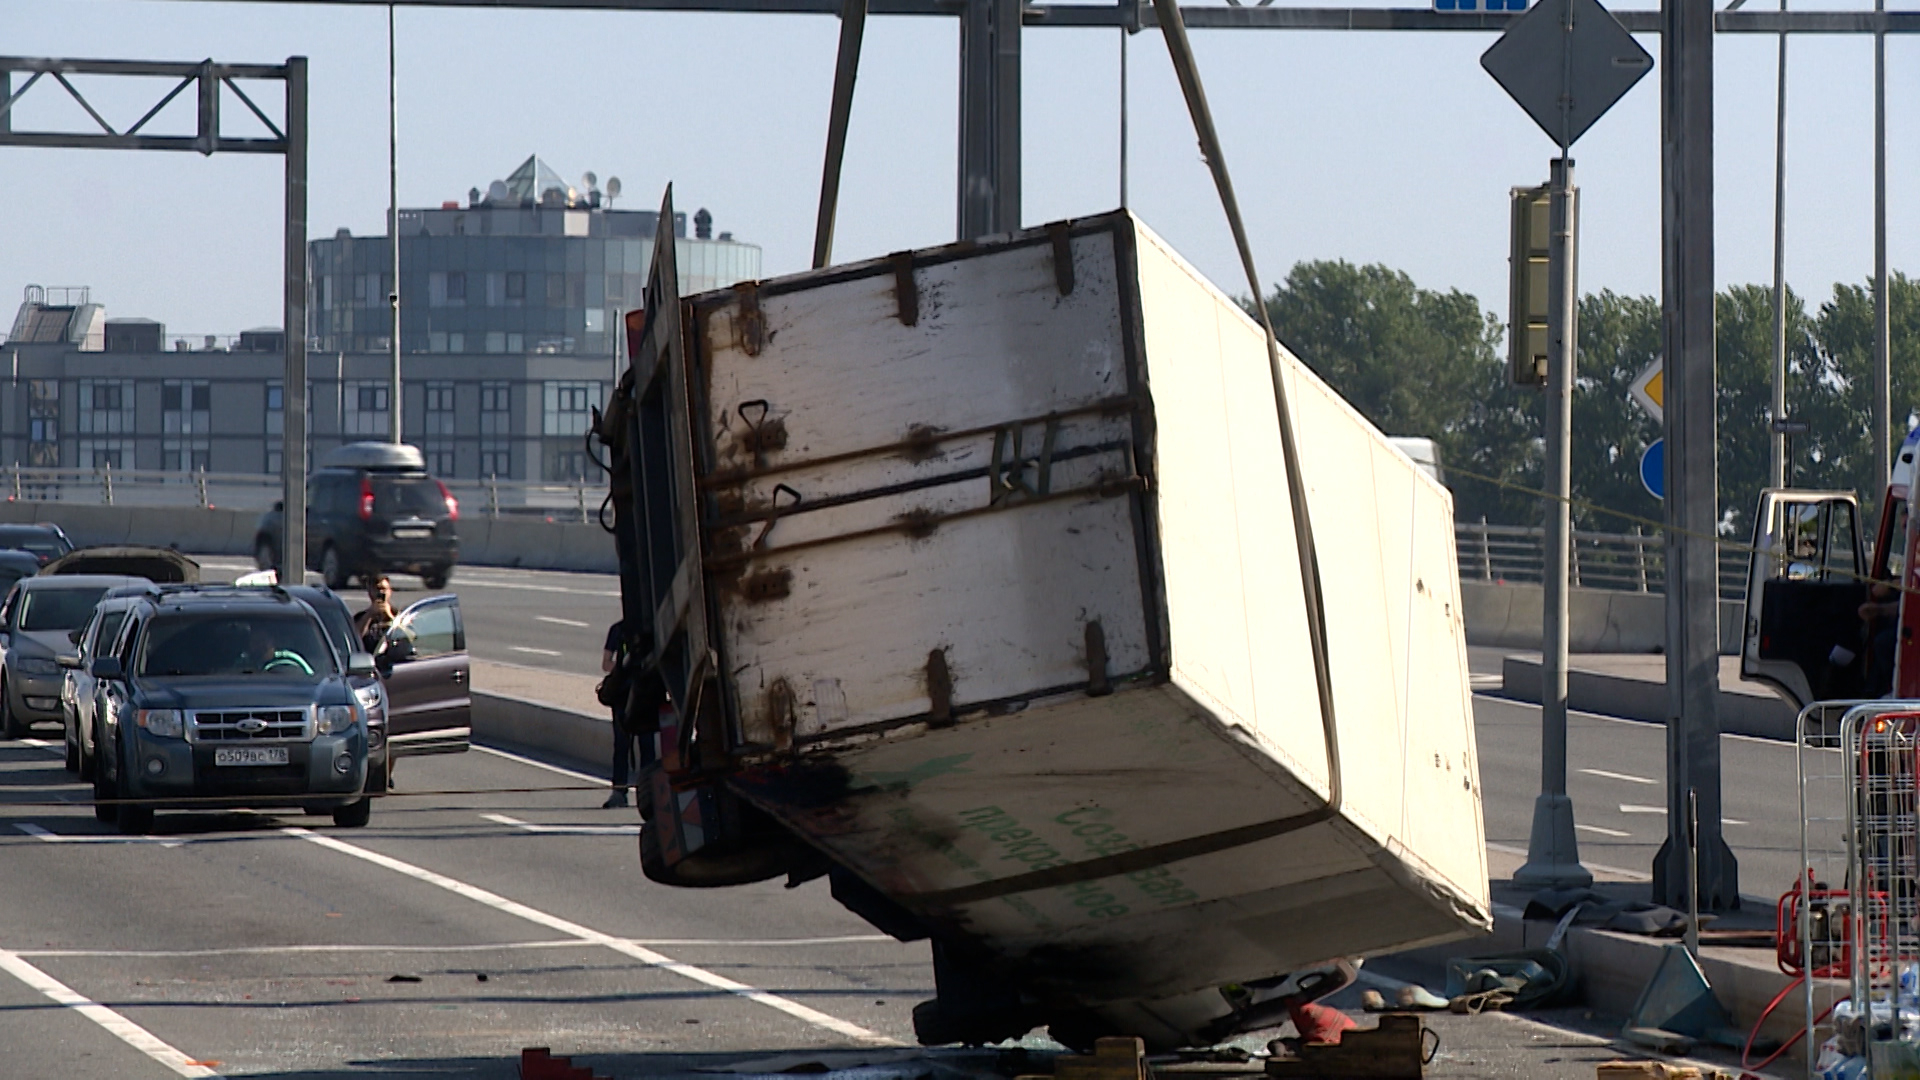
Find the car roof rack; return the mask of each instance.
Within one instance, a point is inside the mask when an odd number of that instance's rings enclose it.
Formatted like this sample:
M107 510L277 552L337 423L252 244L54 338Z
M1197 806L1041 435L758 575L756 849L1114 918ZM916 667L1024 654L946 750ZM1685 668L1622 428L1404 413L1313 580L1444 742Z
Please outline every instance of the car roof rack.
M318 467L383 471L425 472L426 466L423 452L417 447L406 444L367 441L345 444L321 455Z

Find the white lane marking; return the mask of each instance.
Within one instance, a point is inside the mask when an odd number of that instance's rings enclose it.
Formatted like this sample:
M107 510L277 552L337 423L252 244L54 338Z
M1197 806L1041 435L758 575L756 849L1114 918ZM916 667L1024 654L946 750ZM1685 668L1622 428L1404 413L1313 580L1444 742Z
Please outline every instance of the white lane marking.
M507 647L512 651L550 657L559 657L563 655L560 651L524 646L512 645Z
M544 825L531 823L500 814L481 814L482 819L534 833L570 835L616 835L633 836L639 833L640 827L636 825L611 825L607 826L585 825Z
M597 597L619 598L620 594L617 590L588 590L529 583L479 579L468 576L461 579L460 587L477 587Z
M1620 804L1619 812L1627 814L1656 814L1664 816L1667 812L1666 807L1649 806L1629 804ZM1744 826L1751 823L1743 820L1723 817L1722 824Z
M1503 675L1483 673L1470 673L1470 687L1474 690L1501 688L1505 685Z
M553 624L577 628L586 628L591 625L587 622L542 615L535 615L536 621L541 621Z
M816 1026L867 1045L904 1045L897 1041L783 997L679 961L624 939L616 938L555 915L544 912L480 888L363 847L292 826L282 831L326 848L362 860L446 890L496 910L602 946L645 963L702 984L746 998Z
M52 1001L73 1009L105 1030L182 1077L217 1077L222 1075L197 1062L130 1020L74 991L11 951L0 948L0 967Z
M275 954L471 953L582 948L598 948L600 943L574 938L482 944L387 945L373 944L315 944L217 948L182 950L116 950L60 949L18 950L15 955L33 958L196 959ZM884 934L872 934L783 939L736 940L708 939L626 939L634 945L672 947L712 946L770 948L885 942L895 940Z
M1634 775L1589 768L1582 768L1577 771L1584 774L1609 779L1626 782L1648 785L1657 785L1660 781Z
M607 777L597 776L541 761L515 753L497 748L474 743L470 749L548 771L560 775L597 784L605 784L609 782Z
M188 841L181 839L171 839L147 836L128 836L105 834L64 835L54 833L34 823L26 822L15 822L14 827L21 832L46 842L63 843L151 843L167 848L176 848Z
M1630 837L1630 833L1592 825L1577 823L1573 826L1577 830L1615 838L1621 838Z
M1583 864L1589 871L1617 876L1623 879L1642 882L1650 882L1653 878L1646 872L1610 866L1583 860ZM1530 855L1526 848L1489 841L1485 845L1489 851L1495 851L1524 858Z

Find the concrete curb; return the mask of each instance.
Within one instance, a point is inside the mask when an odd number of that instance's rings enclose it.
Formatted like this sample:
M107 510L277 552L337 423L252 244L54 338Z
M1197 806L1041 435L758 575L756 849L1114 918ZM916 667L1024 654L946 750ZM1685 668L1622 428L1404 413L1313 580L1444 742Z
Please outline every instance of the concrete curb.
M596 717L546 703L492 692L472 691L471 736L479 742L524 748L564 759L589 771L606 771L611 761L613 735L611 716Z
M1664 724L1668 714L1667 688L1664 681L1649 681L1632 677L1580 669L1577 656L1570 662L1568 676L1569 707L1576 710L1641 721ZM1795 739L1796 712L1776 696L1731 692L1723 687L1717 693L1717 715L1722 733L1788 741ZM1507 656L1502 659L1502 697L1537 704L1541 701L1541 662L1536 656Z

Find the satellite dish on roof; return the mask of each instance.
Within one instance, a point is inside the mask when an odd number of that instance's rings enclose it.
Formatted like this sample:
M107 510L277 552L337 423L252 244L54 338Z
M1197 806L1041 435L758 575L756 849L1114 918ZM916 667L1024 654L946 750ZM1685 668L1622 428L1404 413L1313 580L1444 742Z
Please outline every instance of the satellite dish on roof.
M487 202L505 202L509 194L509 189L503 180L495 180L489 186L487 194Z
M619 196L622 189L621 180L617 177L610 177L607 182L606 189L606 193L610 198Z
M583 174L582 180L584 187L589 190L594 189L598 184L598 179L596 174L592 171L588 171Z

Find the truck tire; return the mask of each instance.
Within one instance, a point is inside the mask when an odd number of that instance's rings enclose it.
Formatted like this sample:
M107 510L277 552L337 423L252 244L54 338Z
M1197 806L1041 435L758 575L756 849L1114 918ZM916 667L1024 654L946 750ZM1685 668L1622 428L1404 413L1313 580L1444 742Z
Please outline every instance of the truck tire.
M669 867L660 848L657 823L649 822L642 825L639 842L642 870L647 878L658 883L686 888L717 888L756 883L787 875L799 862L799 854L791 842L758 845L712 854L694 854Z
M361 828L369 823L372 803L370 798L364 796L355 802L336 808L331 812L335 826L343 828Z
M350 574L342 562L337 551L332 544L328 544L323 551L320 564L320 570L327 587L336 591L344 590L348 586Z
M451 567L432 567L422 573L423 584L429 590L440 590L445 588L450 578Z

